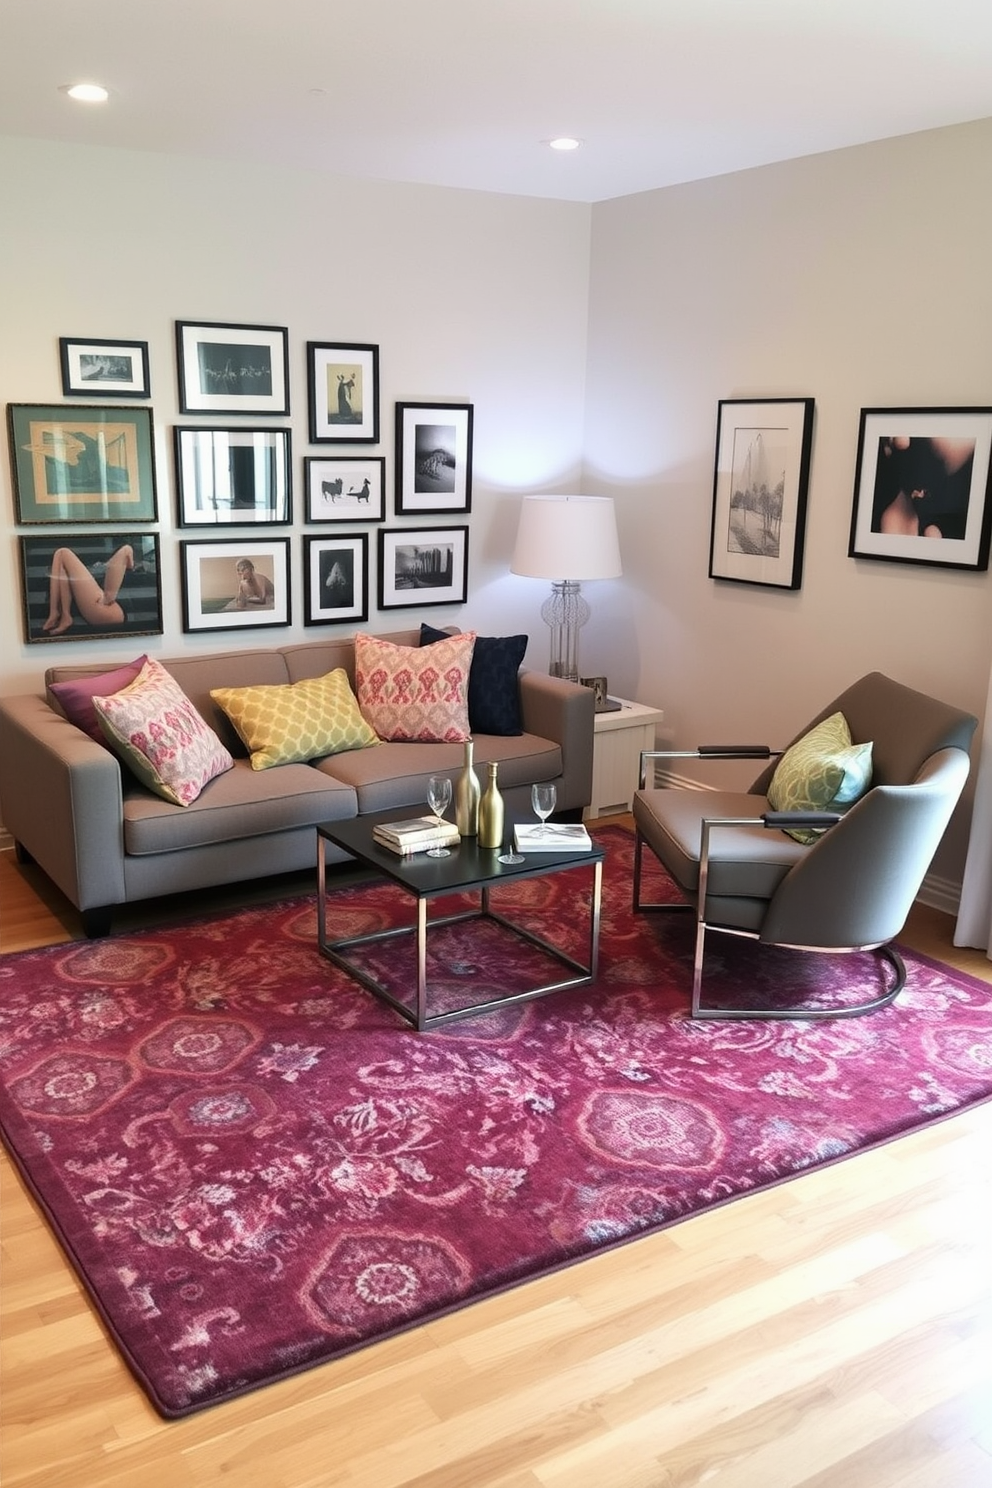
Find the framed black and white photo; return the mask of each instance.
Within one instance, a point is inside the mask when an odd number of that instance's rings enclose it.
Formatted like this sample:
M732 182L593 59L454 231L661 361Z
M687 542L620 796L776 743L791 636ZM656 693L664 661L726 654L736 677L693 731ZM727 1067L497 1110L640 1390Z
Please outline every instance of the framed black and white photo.
M801 588L814 407L813 398L720 400L718 414L709 573L714 578L794 590Z
M468 526L444 526L435 528L379 529L378 553L379 607L383 609L417 607L465 602L467 597L468 550Z
M289 429L201 428L183 426L174 429L179 526L256 524L285 525L291 523L291 433Z
M385 461L384 457L359 455L352 457L304 457L305 495L305 520L311 523L352 522L356 521L379 522L385 520Z
M176 325L179 404L181 413L286 414L290 412L288 346L288 329L281 327L178 321Z
M416 514L467 513L471 510L473 407L467 404L397 403L396 408L395 447L395 498L397 515Z
M97 533L92 530L19 537L25 636L27 643L50 643L154 635L163 633L158 533L124 530Z
M312 443L332 442L373 443L379 439L379 399L378 346L364 344L311 342L307 346L309 409L309 436Z
M63 395L74 396L120 398L124 397L145 398L150 397L150 380L148 346L147 341L126 341L97 338L59 337L59 344Z
M157 520L156 479L151 409L146 407L110 408L104 406L8 404L8 429L17 521L23 525L61 523L111 523L119 525Z
M179 542L184 632L193 632L287 626L291 619L290 596L289 537L261 540L249 537L238 540L210 539Z
M992 407L869 409L861 410L849 556L977 570L988 569L990 545L990 454L992 450Z
M341 533L332 537L304 536L304 625L311 626L368 620L368 533Z

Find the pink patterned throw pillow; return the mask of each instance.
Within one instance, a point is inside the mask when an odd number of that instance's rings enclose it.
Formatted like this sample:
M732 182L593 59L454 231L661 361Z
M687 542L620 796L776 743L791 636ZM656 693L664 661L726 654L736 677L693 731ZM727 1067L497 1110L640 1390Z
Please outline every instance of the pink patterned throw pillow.
M210 780L233 767L233 759L214 731L209 727L170 673L153 658L147 660L135 680L113 696L93 697L93 707L112 747L149 789L175 805L190 806Z
M476 636L474 632L464 632L426 648L403 646L359 632L355 637L356 691L361 712L381 740L408 742L460 742L471 738L468 711L468 683Z

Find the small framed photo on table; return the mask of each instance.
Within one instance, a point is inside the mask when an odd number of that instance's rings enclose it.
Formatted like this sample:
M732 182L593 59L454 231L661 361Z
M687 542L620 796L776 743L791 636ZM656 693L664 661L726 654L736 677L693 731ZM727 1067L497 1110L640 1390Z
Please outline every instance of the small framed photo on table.
M281 327L181 321L176 323L179 404L181 413L212 413L288 415L289 409L288 329Z
M383 609L416 607L465 602L467 597L468 526L444 527L417 529L380 529L378 554L379 606Z
M367 620L369 608L368 595L368 533L343 533L332 536L304 536L304 625L311 626Z
M180 542L181 577L184 631L188 633L237 629L286 626L290 623L289 537L260 541L252 536L235 541L219 540L184 540Z

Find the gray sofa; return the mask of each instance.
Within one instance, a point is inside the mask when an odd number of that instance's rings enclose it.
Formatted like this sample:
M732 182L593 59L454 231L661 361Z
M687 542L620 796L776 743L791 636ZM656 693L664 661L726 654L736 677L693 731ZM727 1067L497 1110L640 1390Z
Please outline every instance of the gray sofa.
M463 745L442 743L384 743L310 762L252 771L244 746L210 696L211 688L290 683L344 666L354 686L354 644L351 636L275 647L186 656L161 661L235 756L235 768L211 781L191 806L175 806L147 790L112 753L69 722L48 693L0 697L0 816L22 860L36 862L82 914L88 935L108 934L114 906L165 895L305 869L316 865L316 824L383 810L425 814L427 776L461 769ZM591 689L522 668L520 686L524 733L520 736L475 735L475 762L482 780L489 760L497 760L508 819L529 813L530 786L538 780L556 782L559 813L578 817L591 798L594 708ZM45 672L45 683L96 674L120 663L54 667ZM401 645L418 645L419 629L389 633L387 638ZM328 863L346 857L329 849Z

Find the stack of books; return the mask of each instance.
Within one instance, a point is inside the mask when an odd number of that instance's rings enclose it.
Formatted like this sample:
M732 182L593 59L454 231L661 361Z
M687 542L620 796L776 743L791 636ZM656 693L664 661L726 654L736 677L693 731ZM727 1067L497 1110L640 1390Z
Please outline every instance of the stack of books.
M517 824L514 830L514 839L516 851L524 854L532 852L578 852L591 850L592 841L584 824L541 822L532 824Z
M445 821L438 822L432 815L423 817L378 824L372 828L373 840L379 845L401 856L424 852L433 847L439 846L452 847L459 843L460 839L456 824Z

